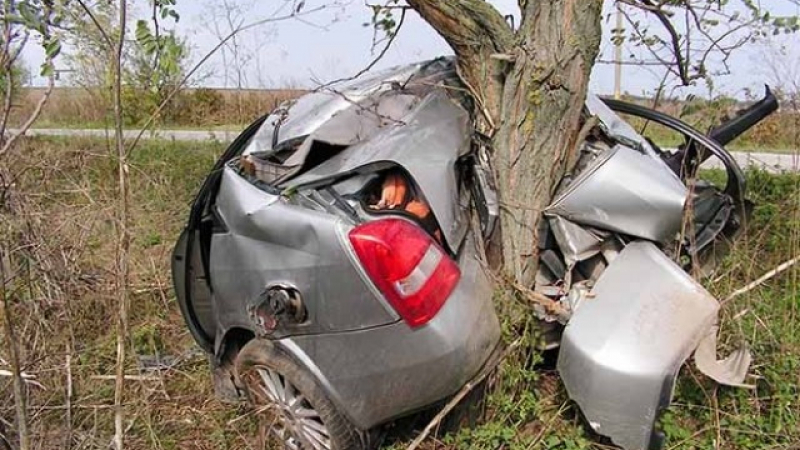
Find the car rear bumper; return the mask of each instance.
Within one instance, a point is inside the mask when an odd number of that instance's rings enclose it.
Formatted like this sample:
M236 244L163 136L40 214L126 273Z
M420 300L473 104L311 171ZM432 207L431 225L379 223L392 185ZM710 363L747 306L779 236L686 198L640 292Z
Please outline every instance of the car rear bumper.
M499 323L492 304L492 286L483 268L470 252L474 253L469 242L459 262L463 275L456 289L434 319L420 328L412 329L403 321L366 330L309 336L297 336L276 341L316 376L335 404L360 428L365 430L428 406L453 394L479 372L497 346L500 335Z

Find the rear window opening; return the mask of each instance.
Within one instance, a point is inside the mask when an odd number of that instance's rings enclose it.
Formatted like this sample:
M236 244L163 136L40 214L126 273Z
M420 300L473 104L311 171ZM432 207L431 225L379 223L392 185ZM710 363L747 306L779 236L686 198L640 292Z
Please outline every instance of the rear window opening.
M378 173L364 188L358 195L361 207L366 214L373 215L401 215L414 221L419 225L441 245L443 244L441 229L427 201L419 188L406 171L399 168L394 168Z
M324 203L322 210L336 208L357 222L379 216L401 216L416 223L439 244L446 247L441 228L433 213L429 204L421 190L406 170L400 167L391 168L370 173L362 173L340 179L333 183L305 191L308 198L317 203ZM318 141L313 143L312 151L308 152L300 165L294 165L291 160L303 141L299 139L293 150L285 147L268 155L262 154L251 154L245 155L230 164L233 169L255 186L272 194L280 194L282 190L277 185L324 162L347 147L333 145Z

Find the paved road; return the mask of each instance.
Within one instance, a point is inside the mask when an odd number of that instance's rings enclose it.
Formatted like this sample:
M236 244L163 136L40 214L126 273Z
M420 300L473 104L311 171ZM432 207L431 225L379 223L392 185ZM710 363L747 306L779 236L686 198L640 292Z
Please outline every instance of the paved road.
M732 154L739 165L744 169L753 166L764 169L769 172L777 173L787 171L800 172L800 154L780 154L733 151ZM705 168L722 168L721 162L717 159L711 159L701 166Z
M800 154L781 154L746 152L733 152L734 156L739 164L744 168L754 165L772 172L791 171L800 172ZM182 141L194 141L215 140L221 142L230 142L238 135L239 131L200 131L178 130L164 130L152 132L146 132L144 138L157 138ZM114 135L112 130L94 129L73 130L69 129L30 129L26 135L39 136L75 136L104 137ZM721 167L718 160L712 159L706 163L703 167ZM125 134L126 138L135 138L138 134L139 130L127 130Z

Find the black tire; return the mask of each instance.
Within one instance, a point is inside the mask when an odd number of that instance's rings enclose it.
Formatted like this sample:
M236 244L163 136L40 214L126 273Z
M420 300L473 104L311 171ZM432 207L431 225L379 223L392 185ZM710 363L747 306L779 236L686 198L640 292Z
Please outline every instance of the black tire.
M286 449L316 450L320 449L341 450L364 450L368 447L363 438L366 434L359 431L333 404L308 370L298 365L292 358L268 341L260 339L254 339L247 343L236 357L236 371L250 404L258 410L263 410L270 405L274 407L259 413L259 420L271 427L267 432ZM295 396L301 413L292 412L295 408L280 407L282 403L271 398L270 389L279 389L282 382L284 389L284 397ZM328 437L326 446L324 430ZM293 389L297 395L290 394ZM287 421L295 425L287 425Z

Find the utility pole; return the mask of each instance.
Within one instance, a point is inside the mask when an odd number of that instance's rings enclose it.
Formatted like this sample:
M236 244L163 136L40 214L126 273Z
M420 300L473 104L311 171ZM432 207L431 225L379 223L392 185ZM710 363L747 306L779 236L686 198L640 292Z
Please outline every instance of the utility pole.
M620 101L622 92L621 83L622 85L622 69L623 47L623 16L621 6L617 3L617 16L615 32L617 38L615 43L616 47L615 64L615 81L614 98Z

